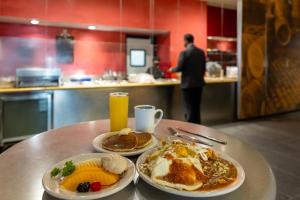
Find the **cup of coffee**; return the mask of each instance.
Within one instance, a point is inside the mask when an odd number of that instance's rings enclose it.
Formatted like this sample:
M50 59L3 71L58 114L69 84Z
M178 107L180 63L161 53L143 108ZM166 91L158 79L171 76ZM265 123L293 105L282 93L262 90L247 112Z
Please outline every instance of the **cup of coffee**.
M154 132L155 128L163 117L163 111L160 109L155 109L155 106L149 105L139 105L134 107L135 115L135 130L138 131L143 131L147 132L152 133ZM155 120L155 116L159 113L159 117L156 119Z

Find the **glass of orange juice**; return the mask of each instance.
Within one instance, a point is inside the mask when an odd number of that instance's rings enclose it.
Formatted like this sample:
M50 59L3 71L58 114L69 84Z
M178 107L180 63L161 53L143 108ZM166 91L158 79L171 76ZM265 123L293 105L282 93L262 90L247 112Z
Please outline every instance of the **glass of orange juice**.
M110 93L110 123L111 131L119 131L124 128L127 128L128 126L128 101L129 103L128 93L120 92L116 92L114 93Z

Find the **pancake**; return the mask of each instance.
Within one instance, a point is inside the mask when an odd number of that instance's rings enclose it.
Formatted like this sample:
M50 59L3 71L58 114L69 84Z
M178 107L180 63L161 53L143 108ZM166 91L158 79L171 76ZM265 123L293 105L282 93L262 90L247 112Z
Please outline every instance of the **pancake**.
M137 144L135 148L137 149L145 147L151 143L152 141L152 135L148 133L144 132L146 133L134 133L137 138Z
M105 149L112 151L116 151L121 152L126 151L130 151L134 150L137 145L137 138L135 134L131 133L130 133L126 135L120 135L118 134L110 136L104 139L102 143L102 147Z

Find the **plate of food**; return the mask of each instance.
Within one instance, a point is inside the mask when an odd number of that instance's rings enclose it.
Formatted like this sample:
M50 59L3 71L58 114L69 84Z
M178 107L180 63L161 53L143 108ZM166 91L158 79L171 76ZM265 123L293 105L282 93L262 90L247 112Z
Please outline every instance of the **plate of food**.
M105 197L115 193L123 189L132 181L135 174L135 166L130 160L117 154L105 153L91 153L87 154L83 154L71 157L60 162L54 165L48 170L44 174L42 181L43 186L46 192L57 198L64 199L83 199L81 200L95 199Z
M122 131L114 132L110 132L104 133L96 137L93 141L93 145L94 149L98 152L118 153L120 155L125 156L129 156L138 155L153 148L157 146L158 142L158 140L152 134L145 132L140 132L132 131L131 129L127 128L125 129L120 130Z
M223 195L231 192L239 188L242 184L244 182L245 176L244 170L240 164L228 155L216 151L208 147L195 144L191 144L180 140L174 140L172 141L164 142L161 146L148 151L142 154L138 159L136 165L137 170L141 178L146 182L154 187L166 192L182 196L191 197L210 197Z

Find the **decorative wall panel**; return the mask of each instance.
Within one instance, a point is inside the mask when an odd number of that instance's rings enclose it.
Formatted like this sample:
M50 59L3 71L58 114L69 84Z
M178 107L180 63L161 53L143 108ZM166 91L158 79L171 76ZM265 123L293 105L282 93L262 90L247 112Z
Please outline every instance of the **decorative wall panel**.
M300 108L300 55L299 51L300 45L300 0L243 0L242 13L243 17L242 22L242 66L241 81L240 110L239 117L243 119L290 111L295 110Z

